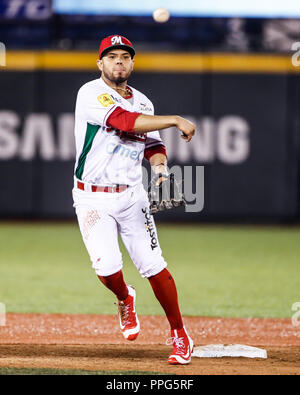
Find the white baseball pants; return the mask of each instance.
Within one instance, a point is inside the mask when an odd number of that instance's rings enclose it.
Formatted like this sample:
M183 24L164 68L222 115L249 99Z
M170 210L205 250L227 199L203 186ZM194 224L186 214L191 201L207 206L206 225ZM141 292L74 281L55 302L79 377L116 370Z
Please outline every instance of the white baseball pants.
M142 277L148 278L162 271L167 265L162 255L161 249L158 240L157 233L153 217L149 213L149 203L146 191L144 189L142 184L130 188L118 193L96 192L82 191L74 186L73 193L74 205L82 237L97 275L104 276L109 276L121 270L123 266L122 256L120 250L118 240L118 234L120 234L124 244L132 260Z

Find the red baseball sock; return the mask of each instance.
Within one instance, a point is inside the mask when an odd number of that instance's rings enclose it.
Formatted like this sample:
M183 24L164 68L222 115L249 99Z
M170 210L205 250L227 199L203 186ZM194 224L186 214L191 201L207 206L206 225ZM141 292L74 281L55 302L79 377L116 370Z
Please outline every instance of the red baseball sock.
M128 295L128 289L126 284L124 280L122 271L121 271L109 276L102 276L98 275L98 277L102 283L116 295L119 301L120 300L121 301L126 299Z
M178 303L178 297L175 283L173 278L168 270L164 268L164 270L148 279L151 285L155 295L158 300L163 308L172 329L179 329L183 328L183 322Z

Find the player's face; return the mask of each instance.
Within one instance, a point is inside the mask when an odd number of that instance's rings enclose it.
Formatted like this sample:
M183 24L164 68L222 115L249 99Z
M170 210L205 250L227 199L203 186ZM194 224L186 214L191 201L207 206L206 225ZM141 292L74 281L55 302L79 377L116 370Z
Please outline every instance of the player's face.
M131 57L130 53L123 50L117 49L109 52L100 60L99 59L97 63L99 68L103 74L105 78L112 82L119 84L128 80L132 72L133 68L134 61Z

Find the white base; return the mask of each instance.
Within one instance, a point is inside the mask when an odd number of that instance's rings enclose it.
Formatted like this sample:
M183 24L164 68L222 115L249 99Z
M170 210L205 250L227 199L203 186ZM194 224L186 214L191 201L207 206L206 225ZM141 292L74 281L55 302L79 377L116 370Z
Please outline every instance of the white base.
M232 357L237 357L258 358L267 358L267 352L266 350L250 346L238 344L231 344L227 345L221 344L212 344L210 345L194 347L193 354L192 352L192 357L209 358Z

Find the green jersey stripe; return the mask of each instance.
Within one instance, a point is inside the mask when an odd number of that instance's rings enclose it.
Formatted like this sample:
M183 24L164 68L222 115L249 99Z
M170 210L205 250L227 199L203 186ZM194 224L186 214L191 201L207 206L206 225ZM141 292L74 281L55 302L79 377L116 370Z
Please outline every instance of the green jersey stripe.
M85 164L87 155L91 149L93 141L100 127L99 125L94 125L87 123L87 126L85 139L83 148L79 158L78 163L75 174L77 178L81 180L84 169Z

